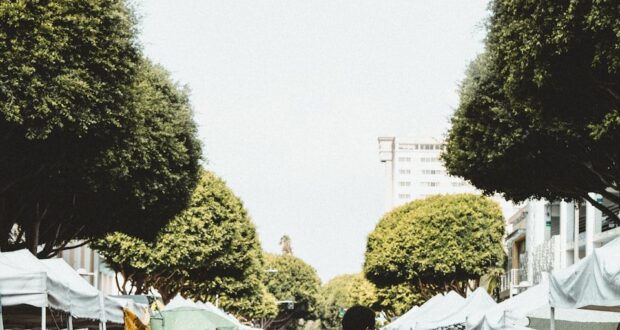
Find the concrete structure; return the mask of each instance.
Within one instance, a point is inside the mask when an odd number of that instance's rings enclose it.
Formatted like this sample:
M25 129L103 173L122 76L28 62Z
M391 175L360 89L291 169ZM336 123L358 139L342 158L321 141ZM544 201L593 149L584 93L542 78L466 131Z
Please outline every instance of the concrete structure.
M430 195L439 194L472 193L481 193L468 182L460 178L448 175L440 158L444 145L442 140L434 138L411 138L389 137L379 137L379 157L384 166L385 178L385 208L386 212L409 201L426 197ZM506 217L514 213L514 205L497 196L493 197L501 206Z
M597 209L588 202L575 203L562 201L558 202L550 202L542 200L531 200L524 204L507 222L506 249L508 253L508 260L506 274L502 282L502 296L507 297L541 281L546 272L567 267L573 264L593 252L594 248L599 247L612 240L620 235L620 227L611 221ZM590 196L608 206L612 206L610 202L598 195L593 194ZM620 214L616 206L615 212Z

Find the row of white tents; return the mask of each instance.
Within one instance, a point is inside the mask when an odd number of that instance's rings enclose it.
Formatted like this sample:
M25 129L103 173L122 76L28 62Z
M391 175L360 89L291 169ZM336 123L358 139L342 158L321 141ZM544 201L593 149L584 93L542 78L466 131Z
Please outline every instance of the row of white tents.
M592 329L615 329L620 323L620 237L604 246L595 250L592 254L568 268L552 272L548 280L530 288L523 293L497 304L484 290L479 288L469 295L466 299L453 292L435 296L422 305L414 307L395 321L385 326L382 330L421 330L454 328L458 327L472 330L519 329L546 328L555 329L558 322L563 326L557 328Z
M39 260L27 250L0 253L0 330L4 330L4 321L15 327L33 327L33 323L45 330L49 322L59 323L57 319L51 320L47 319L58 313L64 314L65 324L68 329L72 330L74 320L79 322L81 326L90 326L94 325L104 330L108 324L124 324L124 310L129 311L141 319L148 318L148 306L137 304L131 300L107 296L103 294L84 279L62 259ZM13 312L7 314L9 308Z

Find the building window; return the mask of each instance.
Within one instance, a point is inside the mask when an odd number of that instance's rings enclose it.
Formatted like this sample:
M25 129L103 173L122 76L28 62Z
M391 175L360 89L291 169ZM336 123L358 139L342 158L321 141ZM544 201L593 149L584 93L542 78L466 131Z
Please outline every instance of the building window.
M403 181L399 182L399 185L403 187L407 187L411 186L411 182L407 181Z
M409 169L400 169L399 172L399 174L410 174L411 172L411 170Z
M411 162L411 157L400 157L399 156L398 161L403 162Z
M412 196L409 194L400 194L397 196L401 199L408 199Z
M421 159L420 159L422 163L431 163L438 162L439 160L439 158L437 157L421 157Z
M466 182L462 181L458 182L453 182L451 183L453 187L461 187L466 186Z
M399 150L418 150L418 144L406 143L400 143L399 146Z
M439 186L439 182L422 182L421 184L424 186L433 187L437 187Z
M426 170L422 170L422 174L427 175L437 175L441 174L441 170L436 169L430 170L432 169L424 169Z

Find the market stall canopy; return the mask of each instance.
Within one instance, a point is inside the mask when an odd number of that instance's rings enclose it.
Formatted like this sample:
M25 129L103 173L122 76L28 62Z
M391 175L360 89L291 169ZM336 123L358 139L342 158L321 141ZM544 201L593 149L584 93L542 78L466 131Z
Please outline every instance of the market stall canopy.
M36 272L24 271L14 268L3 258L3 254L0 254L0 305L7 306L24 305L28 305L36 307L43 307L47 306L47 302L46 283L47 281L45 272Z
M575 329L604 330L616 330L620 322L620 313L575 309L570 309L556 308L555 315L556 328L567 330ZM550 326L550 309L547 305L527 314L530 321L529 326L536 329L548 329Z
M102 302L103 297L99 290L93 287L62 259L48 259L44 260L37 260L47 267L47 271L50 277L63 284L68 289L63 292L62 300L63 302L63 310L69 311L72 316L76 318L81 318L93 320L106 320L103 313Z
M188 329L203 330L236 330L240 329L238 325L227 317L225 317L207 308L206 304L199 304L184 298L179 294L162 309L160 313L156 313L151 319L151 328L154 330L184 330Z
M483 330L500 329L526 329L529 323L527 316L528 313L548 305L549 293L548 295L549 287L548 282L544 282L532 287L516 296L506 300L496 305L488 310L473 314L467 318L467 329L475 330L479 329Z
M59 275L49 271L47 267L26 249L16 251L0 253L0 276L4 276L0 284L0 293L2 293L1 302L3 306L26 305L37 307L50 307L62 311L69 312L69 303L66 299L66 293L68 288L59 280ZM16 276L10 277L11 272Z
M37 307L48 307L65 312L78 319L105 321L119 324L123 324L123 309L128 309L141 316L147 310L147 306L141 306L128 300L107 297L89 283L61 258L40 260L27 250L19 250L17 251L0 253L0 305L7 306L27 305Z
M452 305L442 305L437 309L437 313L424 315L416 325L414 329L419 330L427 330L452 326L465 323L468 317L473 314L488 310L497 304L488 294L484 288L478 288L463 301L456 300Z
M430 299L413 312L408 312L394 322L382 328L388 330L405 330L414 329L419 322L426 322L441 318L448 311L453 311L460 308L465 301L463 297L452 291L445 295L439 294Z
M554 307L575 309L582 308L620 312L620 237L599 248L595 249L593 253L575 264L565 269L553 271L550 277L550 305Z
M399 317L395 320L382 328L380 329L382 330L386 330L399 329L400 324L404 323L404 320L408 317L415 317L416 314L420 307L418 306L414 306L408 311L404 314ZM432 299L436 297L438 296L431 298Z

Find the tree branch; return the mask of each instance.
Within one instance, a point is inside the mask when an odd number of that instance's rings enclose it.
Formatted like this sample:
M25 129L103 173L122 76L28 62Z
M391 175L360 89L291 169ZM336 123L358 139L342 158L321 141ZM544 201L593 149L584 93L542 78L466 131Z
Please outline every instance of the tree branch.
M607 215L610 220L619 225L620 225L620 217L602 204L595 200L586 193L582 197L589 202L592 205L598 209L604 214Z

